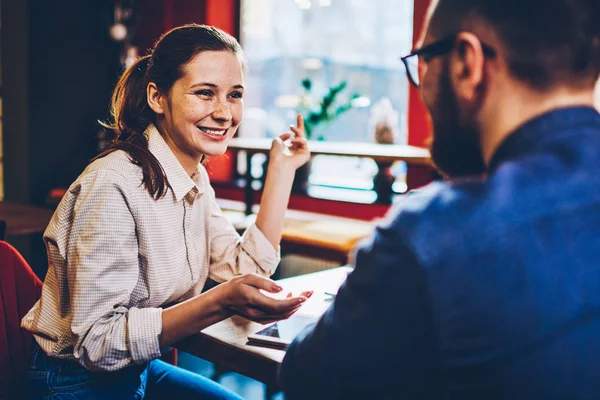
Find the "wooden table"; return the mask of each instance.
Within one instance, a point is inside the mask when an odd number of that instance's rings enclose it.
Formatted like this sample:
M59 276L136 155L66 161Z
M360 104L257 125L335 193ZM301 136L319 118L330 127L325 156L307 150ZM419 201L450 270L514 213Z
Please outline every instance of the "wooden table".
M53 210L29 205L4 202L0 202L0 220L6 221L6 234L9 236L26 235L34 233L42 233L46 228L53 214Z
M282 234L281 247L282 255L297 254L336 262L340 265L349 264L348 255L361 240L371 235L375 226L373 222L295 210L287 210L284 222L284 228ZM255 219L260 206L255 205L250 216L244 214L245 205L241 202L224 199L217 199L217 203L240 235Z
M252 345L248 344L247 336L262 329L264 325L247 320L241 317L232 317L209 327L177 344L176 348L217 364L225 368L253 378L273 387L277 387L277 370L286 352L282 350ZM304 290L314 290L314 294L300 309L298 313L319 317L332 303L324 293L326 291L336 291L346 278L351 269L346 266L323 271L299 276L278 281L284 289L284 294L290 291L295 295Z
M348 264L350 254L360 241L372 234L374 229L374 224L370 222L345 218L332 218L324 215L313 217L305 215L285 217L284 228L281 243L282 254L297 254L336 262L340 265Z

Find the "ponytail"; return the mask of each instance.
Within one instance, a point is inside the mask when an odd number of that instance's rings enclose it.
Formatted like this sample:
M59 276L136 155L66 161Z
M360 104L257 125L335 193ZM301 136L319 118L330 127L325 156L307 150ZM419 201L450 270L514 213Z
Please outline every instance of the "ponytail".
M149 151L147 139L144 132L148 125L155 122L155 114L149 107L147 103L146 88L148 83L147 76L147 71L151 62L151 54L140 58L123 73L116 85L111 99L110 120L105 123L101 123L104 127L115 132L117 136L105 151L94 158L94 160L101 158L117 150L123 150L128 154L133 163L141 167L143 175L143 184L151 195L157 200L166 194L166 188L170 186L162 167L154 155Z

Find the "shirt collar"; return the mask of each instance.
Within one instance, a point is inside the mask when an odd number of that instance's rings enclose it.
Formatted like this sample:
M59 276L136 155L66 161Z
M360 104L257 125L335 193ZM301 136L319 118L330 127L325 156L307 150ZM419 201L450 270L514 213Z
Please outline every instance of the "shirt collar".
M200 163L190 178L185 171L155 126L151 123L146 129L144 133L148 139L148 144L149 150L156 158L162 167L169 183L175 195L177 201L183 199L190 191L194 190L199 194L203 193L205 185L199 170L201 168Z
M489 173L493 172L504 162L509 160L518 158L529 153L534 149L541 146L567 131L589 124L599 124L600 120L598 112L595 108L582 106L580 107L571 107L558 109L541 115L526 122L506 138L498 147L491 160L489 167Z

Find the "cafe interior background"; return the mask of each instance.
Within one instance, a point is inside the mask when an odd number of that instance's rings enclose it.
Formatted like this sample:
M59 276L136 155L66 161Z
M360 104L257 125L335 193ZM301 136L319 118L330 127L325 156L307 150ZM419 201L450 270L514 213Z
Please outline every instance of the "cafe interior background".
M417 91L409 85L399 58L410 51L418 37L429 0L183 0L2 0L0 34L0 201L28 205L53 210L65 189L111 138L97 122L106 119L110 93L122 69L147 50L162 33L184 23L203 23L217 26L239 38L249 63L244 118L238 138L271 138L287 130L297 112L307 115L319 111L319 102L331 99L330 118L313 121L310 139L338 148L360 148L366 144L425 147L431 129ZM351 219L369 227L410 190L438 178L430 166L411 166L403 162L379 163L372 158L343 155L313 155L306 186L297 187L290 201L289 209L333 217L325 226L334 227L329 236L348 232L343 224L335 230L336 223ZM258 203L264 154L256 154L247 162L248 153L229 151L222 157L211 159L208 166L218 199L239 205L238 214L245 218L243 202ZM41 232L25 235L9 235L5 239L16 247L42 279L47 268ZM262 386L240 378L223 378L247 398L261 398ZM210 375L212 366L190 361L191 368ZM335 265L309 259L303 263L317 269ZM250 166L252 192L244 191Z

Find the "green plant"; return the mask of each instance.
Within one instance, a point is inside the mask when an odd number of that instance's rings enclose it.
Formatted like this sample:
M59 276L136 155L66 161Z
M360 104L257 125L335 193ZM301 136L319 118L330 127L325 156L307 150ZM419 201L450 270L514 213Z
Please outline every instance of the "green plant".
M335 105L336 97L347 87L347 81L342 81L340 84L330 87L327 92L322 98L317 107L313 108L310 105L302 107L306 135L308 139L311 139L315 129L319 124L330 122L334 120L347 111L354 107L352 101L361 96L355 92L349 100L343 103ZM308 95L312 93L312 81L307 78L302 81L302 85ZM316 140L324 140L322 133Z

